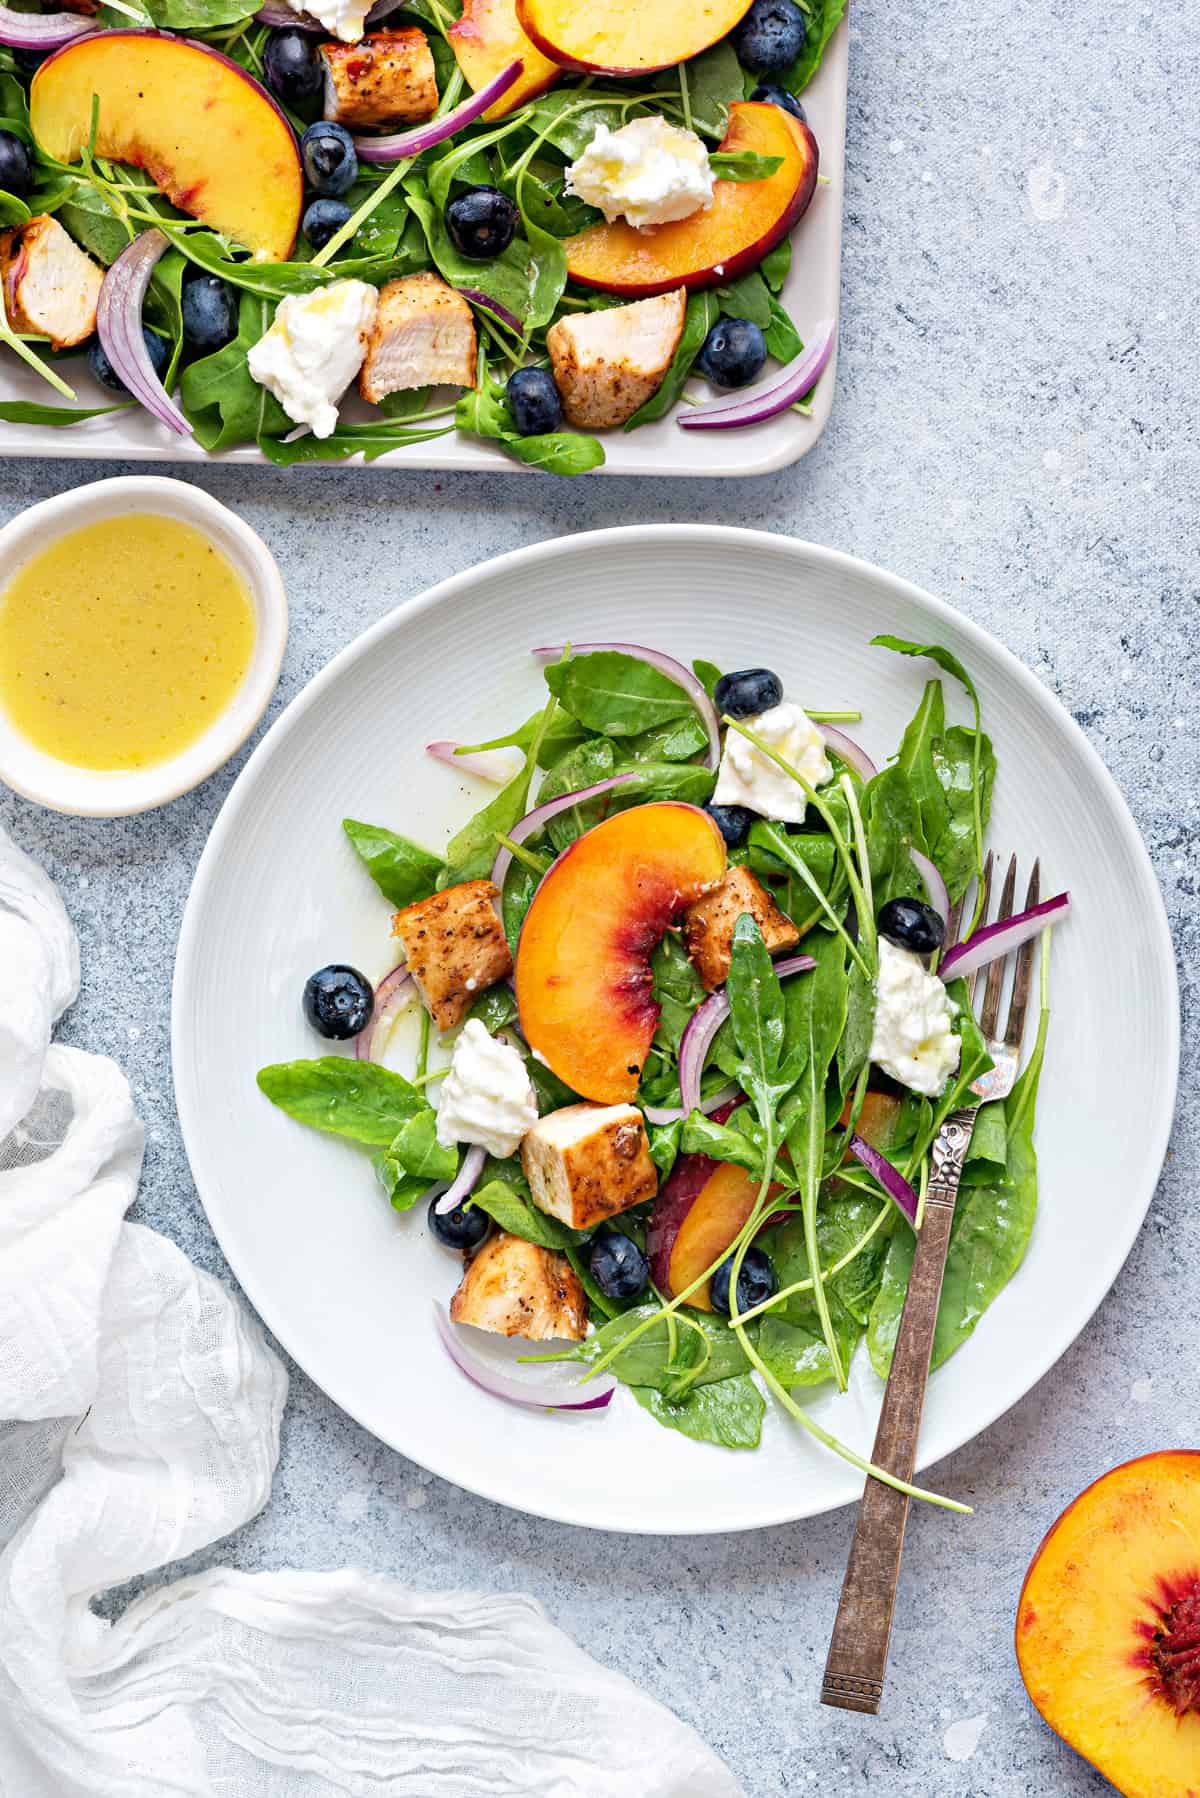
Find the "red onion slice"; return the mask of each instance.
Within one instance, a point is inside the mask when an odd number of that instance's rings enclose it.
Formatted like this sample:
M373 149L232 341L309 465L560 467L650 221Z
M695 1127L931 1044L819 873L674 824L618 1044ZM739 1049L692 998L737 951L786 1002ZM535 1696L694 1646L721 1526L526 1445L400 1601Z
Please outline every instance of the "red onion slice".
M424 152L443 142L476 120L517 81L523 71L523 62L519 58L509 64L482 88L453 110L406 132L382 137L355 137L357 155L364 161L381 164L392 163Z
M617 1382L610 1376L599 1374L585 1388L594 1395L583 1400L572 1396L583 1389L578 1379L561 1375L536 1383L507 1374L476 1353L435 1302L434 1312L437 1331L450 1357L466 1377L489 1394L528 1408L543 1410L597 1411L610 1404Z
M705 1116L710 1116L737 1096L740 1090L736 1081L731 1081L693 1108L701 1111ZM648 1122L655 1125L668 1125L689 1115L682 1107L662 1107L642 1106L643 1114Z
M460 754L460 747L454 740L440 740L426 745L427 753L454 769L472 774L495 785L505 785L519 770L519 753L516 763L511 759L515 753L510 750L477 751ZM503 758L511 758L506 762Z
M910 848L910 859L925 884L930 905L940 916L944 926L948 921L950 909L950 901L945 883L935 864L927 856L914 848Z
M572 656L603 652L615 652L635 657L648 663L681 687L699 714L708 733L709 741L706 764L714 772L720 763L720 723L715 707L702 683L684 664L662 652L629 642L593 642L571 645ZM566 645L538 647L531 652L542 664L560 659Z
M827 744L844 763L855 770L865 783L877 776L878 769L870 757L853 739L840 730L830 725L821 723L817 727Z
M526 328L524 322L506 307L484 291L468 287L460 286L455 290L471 304L491 313L514 333L523 338Z
M681 1038L679 1054L679 1075L683 1116L701 1107L700 1082L707 1054L716 1033L729 1014L730 1006L726 992L722 990L711 994L694 1012ZM774 961L775 973L781 978L814 968L816 964L808 955L794 955ZM713 1108L720 1102L715 1098Z
M994 960L1009 953L1060 920L1070 908L1070 892L1063 892L1005 920L980 929L965 941L950 949L941 961L938 971L943 980L968 976Z
M887 1194L915 1228L919 1203L917 1195L911 1186L881 1152L856 1133L851 1138L849 1146L851 1152L879 1182Z
M194 429L166 391L148 356L142 333L143 302L154 267L170 245L164 234L154 227L141 233L115 260L104 277L97 305L96 328L103 348L113 368L130 393L149 412L180 435L192 435Z
M375 991L375 1000L371 1018L366 1026L354 1040L356 1059L374 1060L378 1033L389 1025L397 1012L410 1002L415 995L415 987L405 963L401 963L380 982Z
M692 408L686 408L677 414L677 424L684 429L717 429L734 428L765 421L787 409L811 390L829 361L835 343L836 327L834 320L825 320L816 327L812 343L777 376L737 395Z
M50 50L96 31L95 22L76 13L63 11L43 14L22 12L0 5L0 43L14 48L33 50Z
M454 1210L468 1198L478 1183L487 1158L485 1149L477 1145L471 1145L464 1156L458 1172L452 1184L436 1201L436 1210L439 1215L445 1215Z
M522 818L507 834L514 843L520 844L543 827L550 819L571 808L625 784L635 777L636 770L630 770L574 792L562 795L536 807ZM491 873L492 882L497 888L502 889L505 876L513 858L511 850L502 845L495 858Z

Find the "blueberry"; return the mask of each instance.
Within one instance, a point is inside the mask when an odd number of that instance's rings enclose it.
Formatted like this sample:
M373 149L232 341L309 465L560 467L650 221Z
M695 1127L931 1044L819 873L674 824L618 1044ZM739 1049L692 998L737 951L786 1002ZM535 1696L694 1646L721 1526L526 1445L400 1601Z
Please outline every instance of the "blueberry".
M190 347L207 353L218 350L237 337L239 309L238 299L234 289L217 275L197 272L186 279L182 287L181 310L184 336Z
M527 367L516 370L507 383L506 395L514 429L522 436L542 435L560 430L563 423L563 412L560 396L550 371L543 368Z
M748 1311L772 1297L777 1290L778 1284L774 1267L768 1256L756 1246L751 1246L745 1252L738 1280L737 1293L737 1308L740 1314ZM716 1270L712 1277L710 1289L711 1302L715 1310L726 1316L730 1315L730 1283L732 1275L733 1256L729 1256Z
M480 185L466 190L454 196L446 206L444 218L449 237L460 254L472 260L490 260L501 254L514 239L520 220L520 213L514 201L495 187Z
M646 1258L633 1240L623 1233L611 1232L598 1237L592 1247L589 1264L592 1277L605 1297L617 1300L630 1300L645 1290L649 1279L649 1268Z
M374 994L370 983L361 972L347 965L333 964L320 969L309 977L303 990L303 1009L308 1020L321 1035L336 1040L347 1040L358 1035L370 1020L374 1005Z
M16 66L20 72L30 77L35 74L50 53L49 51L17 48L13 49L12 53Z
M446 1246L453 1249L469 1252L477 1248L488 1234L491 1221L487 1213L474 1206L460 1205L447 1213L439 1215L436 1208L440 1200L436 1196L429 1205L428 1220L433 1234Z
M25 198L33 187L33 165L29 149L22 139L7 130L0 130L0 189L18 198Z
M765 83L755 87L750 96L752 102L773 104L790 113L802 122L807 124L807 116L803 105L796 96L780 86L772 83Z
M263 75L266 87L287 105L304 104L317 96L323 86L323 72L311 36L300 30L287 28L273 31L269 36L263 56Z
M739 59L745 67L758 74L781 71L789 67L803 51L807 29L804 13L794 0L755 0L730 37Z
M97 338L89 345L86 355L87 364L94 377L103 385L115 393L127 396L128 390L113 366L100 342ZM164 376L171 358L171 347L163 337L143 325L143 339L152 364L160 379Z
M301 229L305 238L313 248L321 249L352 216L352 209L342 199L318 198L308 205L303 215Z
M910 898L897 898L888 901L880 909L877 920L879 933L896 946L923 955L933 954L941 947L944 937L944 924L941 916L928 905Z
M764 334L752 321L738 318L721 318L710 330L697 357L697 366L700 372L717 385L727 388L743 387L755 379L765 363L767 352Z
M714 703L719 714L742 719L756 716L779 704L784 696L781 679L771 670L759 667L732 672L721 677L714 688Z
M352 136L344 126L332 121L317 121L304 131L300 146L306 179L316 194L328 197L339 197L347 192L357 178L358 163Z
M710 803L704 807L716 824L728 847L735 848L744 843L751 827L759 815L742 805L722 805Z

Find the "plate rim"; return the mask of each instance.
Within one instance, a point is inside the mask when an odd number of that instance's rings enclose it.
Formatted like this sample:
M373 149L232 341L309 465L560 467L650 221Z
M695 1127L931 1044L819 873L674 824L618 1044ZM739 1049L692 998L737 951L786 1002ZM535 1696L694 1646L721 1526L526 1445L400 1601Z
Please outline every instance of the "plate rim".
M700 1523L687 1529L588 1522L546 1503L519 1503L490 1488L485 1477L466 1478L427 1458L421 1459L365 1421L346 1399L317 1380L271 1320L269 1303L260 1303L260 1282L235 1266L204 1195L198 1125L180 1096L180 1069L183 1064L188 963L207 889L218 873L222 846L253 792L253 773L292 727L350 665L410 618L453 601L462 592L494 576L561 556L604 555L608 545L740 544L748 556L765 547L854 577L889 583L900 595L1001 658L1018 684L1058 712L1076 749L1115 801L1125 841L1153 897L1148 924L1154 961L1164 972L1170 1004L1164 1018L1167 1079L1159 1083L1156 1112L1146 1133L1144 1171L1122 1235L1115 1238L1111 1267L1090 1304L1040 1343L1035 1369L1022 1390L973 1421L968 1432L945 1446L918 1453L917 1472L960 1450L979 1437L1034 1389L1084 1331L1113 1287L1143 1227L1165 1160L1177 1105L1181 1047L1179 980L1173 937L1160 884L1137 821L1107 765L1064 704L1009 647L973 619L905 577L848 552L778 533L716 524L660 523L612 527L543 539L474 564L401 601L337 652L294 696L260 739L226 795L203 847L187 897L174 960L170 1034L173 1090L182 1139L199 1201L230 1272L261 1322L319 1390L371 1435L449 1483L507 1509L584 1529L663 1537L724 1534L774 1527L832 1513L857 1498L805 1507L803 1499L750 1521Z

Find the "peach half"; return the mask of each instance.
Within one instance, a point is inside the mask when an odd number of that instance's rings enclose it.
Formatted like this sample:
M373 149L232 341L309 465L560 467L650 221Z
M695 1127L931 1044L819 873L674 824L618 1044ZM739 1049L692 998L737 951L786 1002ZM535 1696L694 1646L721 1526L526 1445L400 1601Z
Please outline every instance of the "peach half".
M722 152L751 152L781 160L778 169L764 179L750 182L716 181L712 206L683 220L640 231L621 220L591 225L565 242L570 278L584 286L634 298L654 296L684 286L693 291L728 284L755 268L805 213L816 188L819 159L818 144L806 125L771 103L736 102L731 106L727 133L720 146Z
M1015 1633L1018 1664L1031 1700L1051 1729L1099 1770L1125 1798L1200 1798L1200 1450L1173 1450L1147 1455L1118 1467L1087 1488L1056 1521L1032 1561L1019 1601Z
M98 101L97 155L143 169L173 205L240 243L258 260L287 261L294 245L303 201L303 173L295 137L287 119L261 85L232 60L206 46L157 32L113 30L77 40L49 56L32 78L29 121L36 141L47 154L66 164L76 161L89 140L94 96Z
M584 1098L608 1104L632 1100L658 1022L659 1006L653 998L650 955L680 911L726 872L726 845L711 817L697 807L669 801L637 806L614 815L585 833L558 858L541 882L523 923L516 955L515 983L522 1030L529 1044L558 1077Z

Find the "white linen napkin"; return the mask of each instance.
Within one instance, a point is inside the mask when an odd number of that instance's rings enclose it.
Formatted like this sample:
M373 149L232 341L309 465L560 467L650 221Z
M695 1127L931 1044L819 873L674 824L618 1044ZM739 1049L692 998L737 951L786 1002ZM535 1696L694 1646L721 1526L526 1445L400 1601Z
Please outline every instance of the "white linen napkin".
M203 1548L251 1518L269 1499L287 1378L253 1316L158 1233L122 1221L141 1173L142 1133L124 1076L111 1060L50 1043L52 1024L74 999L79 979L77 940L49 879L0 830L0 1792L10 1798L320 1798L337 1793L405 1798L740 1798L737 1783L688 1727L564 1637L531 1598L415 1594L368 1572L243 1574L219 1568L143 1595L111 1626L88 1607L104 1589Z

